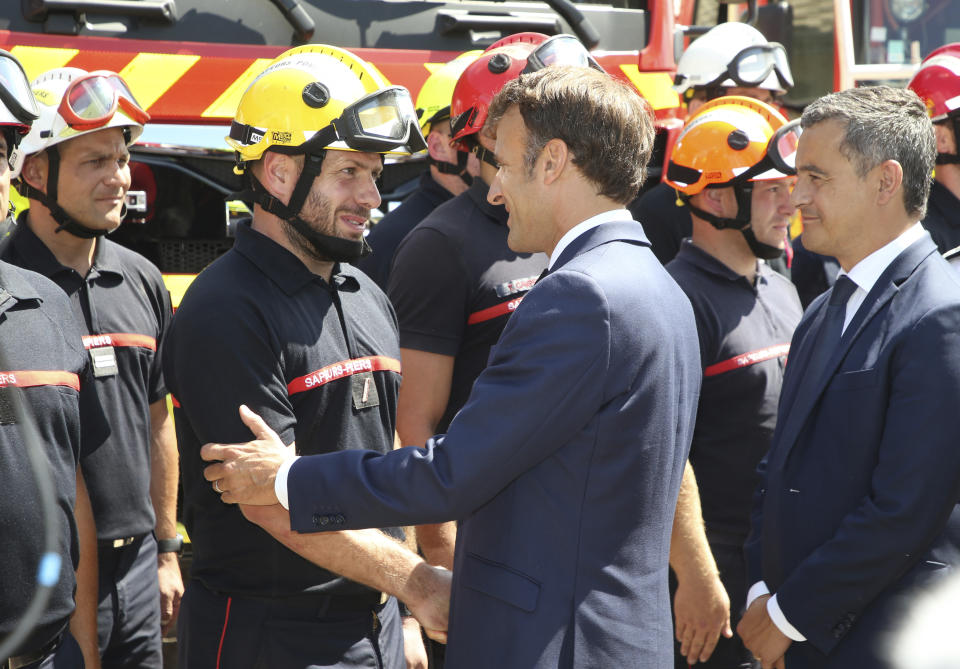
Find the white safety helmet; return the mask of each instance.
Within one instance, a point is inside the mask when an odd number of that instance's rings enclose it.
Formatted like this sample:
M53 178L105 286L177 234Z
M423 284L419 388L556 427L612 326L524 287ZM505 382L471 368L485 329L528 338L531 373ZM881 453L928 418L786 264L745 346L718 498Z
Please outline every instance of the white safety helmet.
M677 66L674 88L681 96L692 89L742 87L756 87L783 93L793 87L794 83L785 49L781 44L768 41L759 30L745 23L728 22L717 25L693 42L682 55Z
M107 128L117 127L124 128L127 146L131 144L142 134L143 124L151 118L140 106L121 77L117 73L106 71L88 72L78 68L64 67L47 71L36 78L31 86L40 114L21 145L24 155L31 155L72 138Z

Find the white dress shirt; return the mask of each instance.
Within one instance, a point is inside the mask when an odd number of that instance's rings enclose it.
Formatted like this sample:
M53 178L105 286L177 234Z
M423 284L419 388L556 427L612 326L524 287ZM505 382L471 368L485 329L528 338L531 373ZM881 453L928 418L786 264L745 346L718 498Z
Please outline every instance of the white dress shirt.
M845 305L844 332L852 320L868 294L882 274L899 255L903 251L917 240L929 234L918 221L895 239L863 259L847 273L841 270L840 275L846 274L857 286ZM776 593L767 602L767 611L772 621L780 631L794 641L806 641L805 637L788 622L777 602ZM764 581L758 581L752 585L748 592L746 606L748 609L755 599L770 592Z
M555 263L566 248L571 243L577 238L591 229L605 223L614 222L622 222L633 221L633 215L626 209L617 209L600 213L576 225L566 232L559 240L550 256L548 266L548 270L552 270Z

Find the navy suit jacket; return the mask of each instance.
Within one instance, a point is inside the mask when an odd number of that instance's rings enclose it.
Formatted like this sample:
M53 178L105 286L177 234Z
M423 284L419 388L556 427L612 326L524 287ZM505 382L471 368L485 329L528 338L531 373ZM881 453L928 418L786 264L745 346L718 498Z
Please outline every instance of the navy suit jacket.
M671 622L667 586L669 540L680 478L691 440L701 376L695 321L688 300L655 258L638 222L605 223L581 235L563 252L552 272L532 289L510 319L468 401L444 436L431 440L425 448L404 448L380 457L365 450L302 458L290 469L288 484L292 528L302 532L460 520L455 556L447 664L456 668L672 667Z
M879 279L851 321L812 392L798 393L830 294L822 295L812 304L795 332L782 390L777 427L769 453L761 468L762 482L756 498L751 539L747 543L750 583L764 579L788 621L808 640L790 645L787 667L883 668L887 630L902 618L904 596L917 586L925 585L958 564L960 540L960 451L956 437L957 413L960 408L960 286L927 234L900 254Z

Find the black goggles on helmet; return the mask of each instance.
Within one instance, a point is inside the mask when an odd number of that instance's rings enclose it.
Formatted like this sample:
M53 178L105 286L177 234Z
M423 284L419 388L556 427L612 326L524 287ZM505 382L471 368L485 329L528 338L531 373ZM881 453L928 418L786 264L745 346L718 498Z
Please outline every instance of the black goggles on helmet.
M346 107L341 116L319 131L299 148L300 152L315 153L340 140L350 148L358 151L383 153L395 151L414 153L425 150L427 146L420 130L418 117L408 91L400 86L392 86L369 94Z
M0 100L14 118L25 126L31 125L39 116L39 111L27 77L21 64L12 54L0 48Z
M603 68L599 64L576 37L566 34L561 34L550 37L542 43L528 56L526 65L521 74L531 73L552 65L566 65L588 67L604 72Z
M770 76L771 72L775 73L781 87L786 90L793 87L794 83L785 48L780 43L773 42L763 45L755 45L747 47L740 51L728 64L726 68L717 78L701 87L721 86L725 80L730 79L737 85L743 87L755 87L760 85Z
M735 178L734 181L741 182L761 177L767 172L774 170L785 176L796 176L796 155L799 139L802 133L801 120L797 119L784 125L775 132L769 140L764 158L759 162ZM781 177L773 176L768 178L783 178Z

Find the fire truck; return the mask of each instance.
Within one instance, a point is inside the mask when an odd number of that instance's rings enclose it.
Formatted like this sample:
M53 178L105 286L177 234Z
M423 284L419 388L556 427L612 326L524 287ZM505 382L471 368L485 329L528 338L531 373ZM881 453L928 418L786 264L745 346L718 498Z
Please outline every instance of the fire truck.
M49 69L62 66L119 71L152 120L132 152L133 187L127 203L131 213L113 238L150 258L163 271L175 305L194 275L232 245L232 232L238 222L250 216L249 206L228 197L243 186L233 171L234 159L223 139L242 92L272 58L294 45L324 42L349 49L373 64L391 83L406 86L415 97L430 72L463 51L485 47L504 36L521 31L577 34L608 72L635 86L655 112L658 132L649 183L658 181L666 150L681 127L680 100L671 87L677 57L689 37L709 28L693 26L697 0L606 0L618 6L561 0L500 2L462 0L20 0L19 9L0 14L0 46L17 55L31 79ZM425 160L389 161L381 185L385 208L411 190ZM748 0L747 19L783 28L789 21L786 0ZM709 23L724 20L726 4Z
M887 83L893 85L904 85L912 76L922 59L935 49L949 43L960 42L960 3L953 0L834 0L833 7L835 32L834 89L838 90L871 83Z

